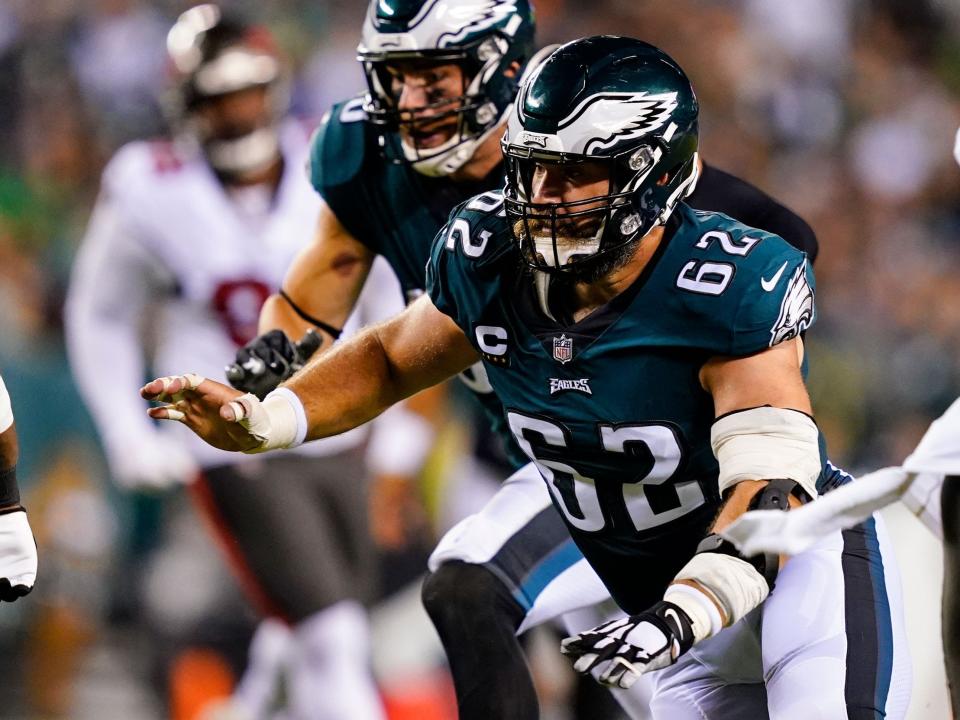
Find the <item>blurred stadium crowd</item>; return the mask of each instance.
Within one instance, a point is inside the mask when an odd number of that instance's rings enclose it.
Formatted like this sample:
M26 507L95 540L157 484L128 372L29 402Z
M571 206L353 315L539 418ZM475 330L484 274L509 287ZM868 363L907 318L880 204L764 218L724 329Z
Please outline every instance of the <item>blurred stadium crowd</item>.
M190 687L174 688L177 671L228 687L255 623L181 497L120 494L109 480L93 429L71 380L62 338L62 307L72 259L97 193L102 165L123 142L164 132L165 37L173 18L190 4L179 0L0 0L0 343L0 363L20 425L22 482L41 551L41 593L0 612L0 713L4 717L152 718L167 714L189 718ZM854 469L898 462L960 389L960 171L951 154L960 117L960 5L950 0L595 0L538 0L539 44L599 33L629 34L659 45L688 71L702 103L702 152L709 162L758 184L804 217L816 231L822 247L817 267L819 322L809 340L814 407L835 461ZM317 119L331 103L360 91L364 82L354 56L364 6L359 0L252 0L232 3L271 27L295 66L294 112ZM226 665L182 653L185 636L216 648ZM423 550L406 553L408 566L419 568Z

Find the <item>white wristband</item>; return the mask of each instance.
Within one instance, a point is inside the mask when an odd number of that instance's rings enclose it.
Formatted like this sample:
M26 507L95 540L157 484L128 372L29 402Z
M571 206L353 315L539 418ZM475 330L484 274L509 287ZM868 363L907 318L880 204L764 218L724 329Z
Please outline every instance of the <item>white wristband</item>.
M287 447L295 447L301 445L305 440L308 430L308 424L304 406L298 395L288 388L283 387L279 387L266 396L265 401L274 396L286 399L294 411L296 419L296 428L293 440Z
M669 586L664 596L664 600L675 604L685 611L691 620L695 638L694 642L699 642L718 633L723 627L721 615L714 601L703 592L689 585L681 583L674 583Z
M278 388L266 396L263 401L251 400L251 406L255 408L258 403L260 412L253 410L247 418L241 422L253 436L260 440L261 444L256 448L245 452L253 454L275 449L293 448L303 443L307 432L307 422L304 408L298 396L287 388Z
M2 378L0 376L0 433L4 432L12 426L14 421L14 417L10 398Z

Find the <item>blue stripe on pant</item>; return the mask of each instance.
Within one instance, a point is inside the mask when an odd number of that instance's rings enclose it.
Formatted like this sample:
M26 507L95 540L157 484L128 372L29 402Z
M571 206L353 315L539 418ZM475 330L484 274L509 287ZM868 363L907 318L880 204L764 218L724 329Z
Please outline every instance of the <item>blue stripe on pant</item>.
M893 669L893 632L890 603L887 593L884 570L875 521L871 519L843 533L844 548L842 556L845 590L845 619L848 645L846 663L846 702L849 720L873 720L886 717L886 708Z
M504 582L517 602L525 611L529 611L548 584L584 557L570 537L569 532L554 507L550 506L542 510L507 541L490 561L483 565Z
M583 555L571 538L564 543L557 547L546 557L529 571L519 587L514 589L512 597L528 612L533 606L537 598L547 585L569 568L583 559Z

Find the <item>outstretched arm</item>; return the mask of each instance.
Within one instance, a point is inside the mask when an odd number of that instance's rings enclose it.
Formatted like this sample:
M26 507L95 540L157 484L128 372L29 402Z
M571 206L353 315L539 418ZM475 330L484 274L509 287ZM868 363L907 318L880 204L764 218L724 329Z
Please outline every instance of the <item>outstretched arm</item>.
M308 425L307 439L314 439L342 432L370 420L397 402L438 383L462 371L478 360L478 356L458 326L446 315L437 310L427 296L423 296L395 319L374 327L308 365L305 371L293 377L285 386L302 398Z
M395 318L368 329L312 361L263 402L214 381L187 375L155 380L140 391L145 398L168 404L149 410L152 418L182 421L208 443L225 450L257 452L342 433L373 418L393 404L462 371L479 358L460 328L447 316L437 310L427 296L423 296Z

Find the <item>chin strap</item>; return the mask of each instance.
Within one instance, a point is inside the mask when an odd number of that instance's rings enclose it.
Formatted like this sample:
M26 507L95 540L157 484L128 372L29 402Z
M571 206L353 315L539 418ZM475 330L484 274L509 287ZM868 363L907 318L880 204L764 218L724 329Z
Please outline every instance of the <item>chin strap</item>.
M549 293L552 276L548 273L534 269L533 274L534 285L541 311L550 319L556 322L556 319L550 310L549 305Z

